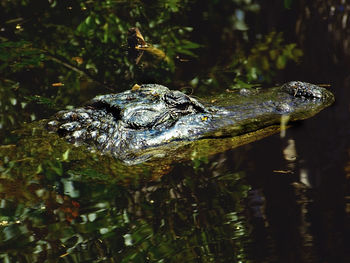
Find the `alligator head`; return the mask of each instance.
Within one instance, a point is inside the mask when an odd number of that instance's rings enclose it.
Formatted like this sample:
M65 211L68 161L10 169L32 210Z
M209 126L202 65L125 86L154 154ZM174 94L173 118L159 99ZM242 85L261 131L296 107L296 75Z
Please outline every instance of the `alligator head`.
M312 84L294 81L279 87L265 90L261 89L243 90L236 92L217 96L215 107L206 102L200 103L195 99L179 91L173 91L163 86L155 84L147 84L121 93L98 96L93 99L83 107L71 110L61 111L56 114L55 119L48 122L48 129L56 132L71 142L78 145L84 144L92 149L96 148L104 153L111 153L119 159L127 160L133 155L138 154L148 148L163 146L175 141L191 141L203 138L214 138L234 136L257 130L280 122L281 116L288 115L291 121L311 117L334 101L333 95L325 89Z

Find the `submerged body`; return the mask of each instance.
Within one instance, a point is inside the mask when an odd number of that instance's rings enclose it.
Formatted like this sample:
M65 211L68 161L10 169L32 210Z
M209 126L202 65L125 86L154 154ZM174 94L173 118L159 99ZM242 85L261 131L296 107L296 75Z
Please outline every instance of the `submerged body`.
M175 141L189 141L206 138L231 137L258 130L265 127L279 123L282 115L287 115L291 121L305 119L311 117L334 101L333 95L325 89L312 84L294 81L278 87L265 90L261 89L243 90L235 93L225 94L215 98L215 107L205 102L200 103L195 99L178 91L173 91L163 86L155 84L148 84L122 93L97 96L84 107L57 113L56 118L48 123L48 128L58 133L69 141L78 145L85 144L92 148L96 148L102 152L107 152L122 160L126 160L148 148L163 146Z

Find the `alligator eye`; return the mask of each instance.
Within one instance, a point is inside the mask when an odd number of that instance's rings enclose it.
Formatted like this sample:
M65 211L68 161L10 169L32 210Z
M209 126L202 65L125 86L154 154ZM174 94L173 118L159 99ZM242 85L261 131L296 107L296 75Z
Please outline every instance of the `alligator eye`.
M174 107L177 107L175 108L183 111L186 111L188 109L189 105L190 104L178 104Z

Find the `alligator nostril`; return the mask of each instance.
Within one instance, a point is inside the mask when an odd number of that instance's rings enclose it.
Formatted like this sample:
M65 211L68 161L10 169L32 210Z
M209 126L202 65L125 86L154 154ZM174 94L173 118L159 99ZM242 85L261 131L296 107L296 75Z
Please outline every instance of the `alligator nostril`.
M281 88L284 91L295 97L302 97L312 99L322 99L323 95L322 88L316 85L304 82L298 81L292 81L283 85Z

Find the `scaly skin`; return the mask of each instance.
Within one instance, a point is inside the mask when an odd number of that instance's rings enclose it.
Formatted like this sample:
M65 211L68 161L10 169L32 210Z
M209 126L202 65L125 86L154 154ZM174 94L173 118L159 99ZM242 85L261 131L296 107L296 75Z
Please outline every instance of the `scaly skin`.
M271 125L278 124L282 115L288 115L292 121L311 117L334 101L333 95L325 89L312 84L297 81L293 81L276 88L265 90L254 89L230 94L225 94L217 97L215 106L199 102L195 99L178 91L173 91L163 86L155 84L147 84L135 89L116 94L110 94L95 97L87 106L67 111L57 112L55 120L48 121L48 128L64 137L69 141L78 145L85 144L92 148L96 148L105 153L109 152L119 159L126 160L131 156L151 147L162 146L174 141L189 141L204 138L229 137L251 132Z

